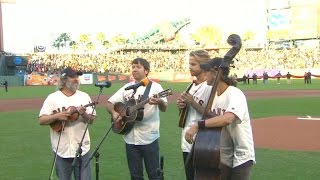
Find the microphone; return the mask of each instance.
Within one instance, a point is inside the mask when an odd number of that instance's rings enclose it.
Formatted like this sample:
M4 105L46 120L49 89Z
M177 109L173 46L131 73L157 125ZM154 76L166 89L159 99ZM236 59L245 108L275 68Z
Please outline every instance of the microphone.
M98 87L103 88L103 87L107 88L111 87L111 82L105 81L107 82L99 82L95 83L95 86Z
M136 89L141 86L147 86L149 84L149 80L146 78L144 78L144 79L140 81L140 82L129 86L125 88L125 90Z

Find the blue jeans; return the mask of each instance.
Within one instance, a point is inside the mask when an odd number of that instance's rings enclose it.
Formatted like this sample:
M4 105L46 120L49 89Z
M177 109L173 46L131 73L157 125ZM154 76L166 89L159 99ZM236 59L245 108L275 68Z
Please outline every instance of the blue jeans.
M89 162L85 168L85 164L89 161L90 155L89 151L88 153L83 156L82 157L77 159L75 167L72 167L72 165L74 158L62 158L58 156L57 155L56 166L56 173L59 179L60 180L71 180L72 178L72 172L73 172L75 180L86 180L91 180L91 167ZM81 169L81 179L80 179L79 168L82 168ZM82 162L81 165L81 167L78 165L80 165L80 161Z
M159 145L158 140L156 140L152 143L147 145L140 145L126 144L126 151L127 159L131 177L131 180L144 180L143 173L143 160L145 165L149 180L160 180L161 178L158 172L157 171L159 167Z

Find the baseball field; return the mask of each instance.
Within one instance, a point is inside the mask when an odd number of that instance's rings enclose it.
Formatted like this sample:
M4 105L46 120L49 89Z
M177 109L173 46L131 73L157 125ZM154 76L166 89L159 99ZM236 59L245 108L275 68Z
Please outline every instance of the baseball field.
M239 83L238 87L243 90L247 97L250 114L252 121L257 163L253 167L251 179L256 180L315 180L320 178L320 145L319 120L312 120L320 117L319 111L320 93L320 80L314 78L311 84L304 84L302 80L296 79L289 86L284 80L279 84L271 80L267 86L258 81L258 85L246 85ZM40 126L37 120L39 111L46 96L55 90L55 86L27 86L25 87L9 87L9 92L5 92L3 87L0 87L0 125L1 129L0 144L0 179L7 180L38 180L49 179L54 156L52 152L49 137L49 126ZM170 102L167 112L161 113L160 140L160 152L164 157L164 178L170 180L185 180L180 143L181 130L178 126L178 110L174 102L181 92L185 90L187 83L175 83L161 82L164 89L171 88L175 94L167 98ZM98 150L100 156L96 164L96 157L91 160L93 180L97 174L101 180L129 180L129 174L125 154L124 143L121 135L116 134L111 131L106 137ZM110 128L110 116L105 109L105 103L108 97L124 84L114 83L111 88L103 89L100 98L98 94L100 89L91 85L81 85L80 89L90 94L94 101L98 100L97 113L98 117L95 123L89 126L91 141L91 151L92 153ZM99 172L95 171L97 163L99 167ZM311 116L311 120L305 118Z

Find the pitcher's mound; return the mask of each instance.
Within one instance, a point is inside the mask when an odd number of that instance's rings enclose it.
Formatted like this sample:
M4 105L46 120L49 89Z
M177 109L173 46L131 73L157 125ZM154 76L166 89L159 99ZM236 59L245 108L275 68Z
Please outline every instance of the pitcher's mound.
M260 148L282 149L285 150L295 150L316 151L320 150L320 120L301 120L296 116L276 116L272 117L255 119L252 122L255 147Z

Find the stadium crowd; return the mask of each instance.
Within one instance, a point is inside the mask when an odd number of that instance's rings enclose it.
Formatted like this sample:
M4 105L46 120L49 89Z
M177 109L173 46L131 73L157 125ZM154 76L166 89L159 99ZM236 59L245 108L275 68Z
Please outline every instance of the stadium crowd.
M145 50L141 51L137 50L130 50L127 49L103 54L54 54L40 53L30 54L31 58L26 72L42 72L51 74L67 66L75 67L83 71L88 72L103 73L107 72L124 73L129 73L130 69L130 60L131 60L137 57L142 57L150 61L151 69L154 72L174 71L175 72L188 72L188 66L187 62L188 51L184 50ZM234 72L240 75L248 71L261 70L272 70L311 68L320 68L320 49L300 49L296 48L294 49L272 50L267 50L263 49L259 50L241 50L234 60ZM225 50L215 51L210 51L211 57L219 56L225 54Z

